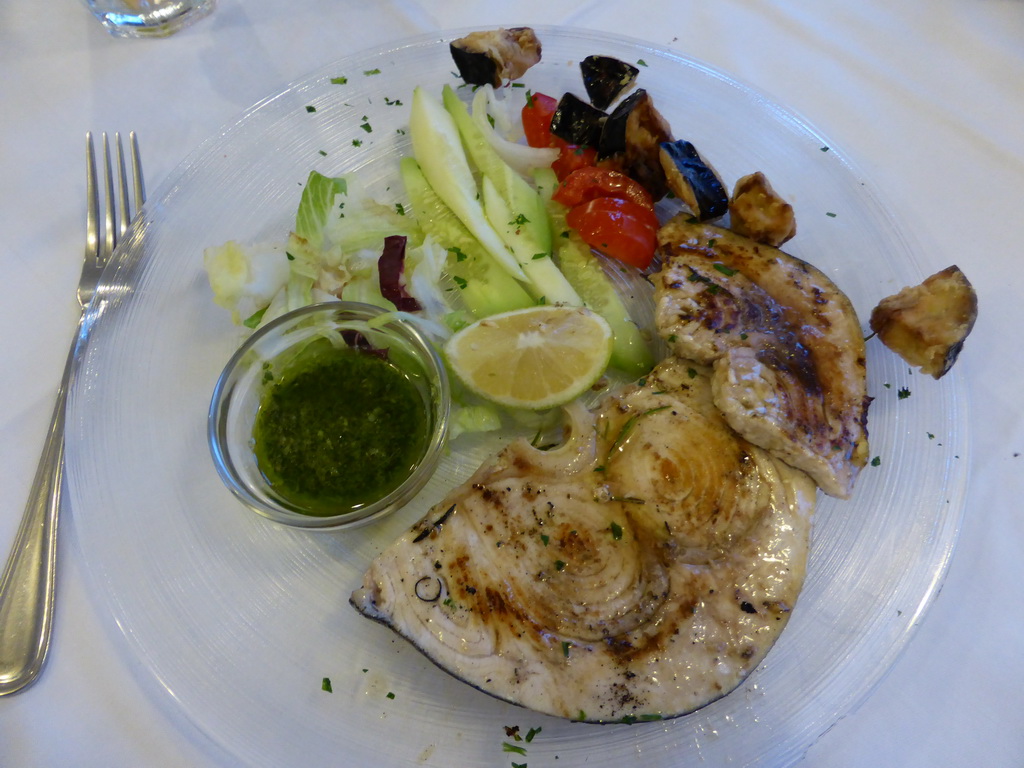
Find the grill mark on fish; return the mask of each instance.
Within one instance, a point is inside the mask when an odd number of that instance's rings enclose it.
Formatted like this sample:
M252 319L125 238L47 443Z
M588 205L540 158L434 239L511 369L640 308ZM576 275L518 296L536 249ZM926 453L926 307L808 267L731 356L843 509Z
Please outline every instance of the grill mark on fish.
M414 543L418 543L433 533L439 532L441 528L455 510L455 505L453 504L434 522L424 527L413 540ZM417 526L421 527L422 523Z

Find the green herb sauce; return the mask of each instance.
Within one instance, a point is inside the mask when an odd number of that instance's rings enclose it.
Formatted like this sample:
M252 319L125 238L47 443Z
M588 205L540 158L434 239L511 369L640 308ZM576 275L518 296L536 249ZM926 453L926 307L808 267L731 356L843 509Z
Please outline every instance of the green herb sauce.
M267 384L254 427L254 451L260 471L279 495L307 509L310 515L325 516L371 504L399 486L419 460L429 439L428 416L416 384L398 367L374 353L346 347L336 348L325 340L310 345L296 361Z

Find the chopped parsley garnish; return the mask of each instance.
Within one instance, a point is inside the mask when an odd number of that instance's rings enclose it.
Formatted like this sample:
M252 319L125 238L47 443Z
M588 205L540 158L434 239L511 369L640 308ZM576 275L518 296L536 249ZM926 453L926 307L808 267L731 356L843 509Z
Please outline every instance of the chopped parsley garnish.
M532 260L537 260L542 259L548 256L548 255L549 254L541 252L543 253L537 253L532 256Z
M544 546L548 546L550 539L550 537L546 534L542 534L541 533L540 538Z
M565 658L569 658L569 653L572 643L568 641L562 641L561 646L563 655Z
M310 105L306 105L305 109L307 113L313 113L317 111L315 106Z
M330 677L322 677L322 683L321 690L330 693L333 693Z
M830 149L830 147L828 146L822 146L821 148L820 146L820 151L824 152L828 152Z
M554 564L557 571L562 571L566 566L565 562L560 560L556 560Z
M698 373L695 368L689 367L687 370L688 377L692 379L697 377Z
M405 209L402 203L395 203L395 209L398 215L404 216L406 213Z
M641 66L647 67L648 66L647 62L643 59L638 59L637 63L640 67Z
M389 699L395 699L395 693L389 691L385 696Z
M649 409L638 414L631 416L624 424L609 450L609 454L623 444L632 432L635 427L638 420L643 417L668 409L668 405Z
M402 106L402 101L398 99L390 99L386 97L384 99L386 105L391 106Z
M372 132L372 126L368 123L368 118L364 116L363 118L364 122L359 125L361 129L368 133Z
M511 221L509 223L510 226L521 226L529 222L529 220L524 214L520 213Z
M465 289L469 283L465 279L458 276L453 276L452 278L454 283L461 289Z
M827 211L826 216L833 218L837 217L837 215L835 212Z
M363 73L366 76L371 76L380 74L381 70L378 68L368 70L364 70Z
M346 76L337 76L339 77L334 77L330 79L330 84L341 85L347 84L348 80Z
M737 270L731 268L719 262L715 262L713 265L714 269L726 276L731 276L735 274ZM709 241L710 245L713 241Z
M525 740L529 744L534 738L534 737L542 731L542 727L538 727L532 728L526 733Z
M513 753L526 756L527 752L526 748L507 742L503 742L502 747L503 752L509 753Z
M363 144L362 140L356 139L352 140L352 145L355 147L359 147Z
M871 461L871 466L876 467L880 466L881 461L879 456L875 456Z
M613 540L621 540L623 536L623 530L621 526L615 522L610 523L610 529L612 536Z
M898 399L902 400L910 397L911 393L910 388L903 387L898 390Z
M936 436L932 433L928 432L927 435L928 439L933 440L935 437Z
M456 258L456 261L459 262L465 261L468 257L461 249L456 246L452 246L447 249L448 252L453 254Z

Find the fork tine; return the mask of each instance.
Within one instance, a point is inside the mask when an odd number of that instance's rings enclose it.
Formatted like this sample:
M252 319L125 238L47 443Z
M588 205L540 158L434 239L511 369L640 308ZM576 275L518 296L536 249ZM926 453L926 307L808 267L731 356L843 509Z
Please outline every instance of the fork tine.
M136 214L143 205L145 201L145 192L141 162L139 147L136 133L132 130L129 134L130 150L133 172L134 200L135 210Z
M116 234L115 203L113 185L113 171L107 134L104 131L102 135L103 147L104 175L104 195L105 203L103 243L100 254L101 261L105 263L112 253L116 245L117 238Z
M117 239L123 238L127 230L132 217L128 196L128 183L125 164L125 159L121 136L119 132L115 132L115 171L117 179L118 193L118 207L116 213L120 220L117 230Z
M96 260L99 255L99 195L96 183L96 170L95 155L92 132L87 132L86 137L86 247L85 258Z

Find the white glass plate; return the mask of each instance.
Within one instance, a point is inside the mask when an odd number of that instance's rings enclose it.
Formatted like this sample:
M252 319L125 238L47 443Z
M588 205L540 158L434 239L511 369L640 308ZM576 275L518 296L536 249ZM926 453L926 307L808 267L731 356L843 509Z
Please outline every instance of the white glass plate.
M820 497L805 591L782 638L755 673L734 693L689 716L666 722L602 726L565 722L504 704L450 677L385 628L358 615L346 602L370 559L475 467L488 447L456 448L411 507L373 527L335 534L310 534L278 527L239 506L217 477L206 444L206 413L215 380L242 336L213 302L202 267L203 248L230 240L282 239L290 228L303 184L311 168L330 174L358 172L383 201L402 201L397 160L410 149L406 123L413 87L457 83L446 43L464 31L422 38L341 59L261 102L200 147L152 197L106 278L107 297L89 312L95 326L71 397L67 442L72 518L91 588L111 615L146 686L236 760L253 766L420 765L619 765L642 754L646 766L781 764L798 759L808 745L860 702L890 667L941 585L960 524L966 479L967 421L963 383L955 372L940 382L915 374L876 341L869 342L870 438L879 465L866 467L850 502ZM640 85L650 91L678 137L692 140L730 186L742 174L761 169L796 208L800 233L786 248L824 270L847 292L864 321L877 300L923 277L912 243L844 155L799 117L724 74L672 52L614 35L539 27L545 59L523 79L529 88L557 96L568 89L583 94L577 62L597 52L640 64ZM529 754L503 753L506 726L543 729L526 747ZM326 676L334 693L320 690Z

